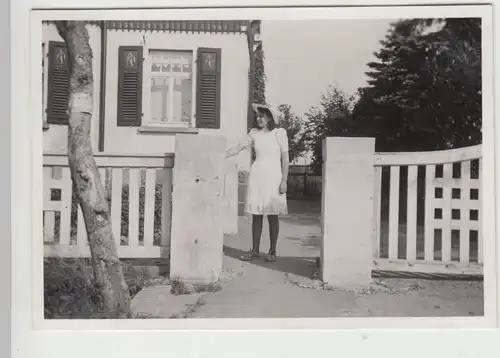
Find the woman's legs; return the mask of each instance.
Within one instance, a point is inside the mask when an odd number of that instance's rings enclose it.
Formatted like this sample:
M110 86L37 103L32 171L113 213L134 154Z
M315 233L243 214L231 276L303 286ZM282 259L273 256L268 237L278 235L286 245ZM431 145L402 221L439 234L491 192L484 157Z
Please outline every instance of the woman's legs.
M263 222L263 215L253 215L252 220L252 251L256 253L258 253L260 249L260 244L262 232Z
M241 256L240 255L240 259L244 261L250 261L255 258L259 257L260 243L262 231L263 221L263 215L253 215L252 220L252 249L248 252Z
M268 215L269 230L270 240L270 248L269 253L275 255L276 253L277 242L279 233L279 222L278 215Z
M262 232L263 222L263 215L252 215L252 247L251 251L241 257L242 260L248 261L252 259L257 256L260 250L260 244ZM269 230L270 240L270 248L268 257L268 261L275 261L276 257L276 252L277 242L279 234L279 222L278 215L268 215Z

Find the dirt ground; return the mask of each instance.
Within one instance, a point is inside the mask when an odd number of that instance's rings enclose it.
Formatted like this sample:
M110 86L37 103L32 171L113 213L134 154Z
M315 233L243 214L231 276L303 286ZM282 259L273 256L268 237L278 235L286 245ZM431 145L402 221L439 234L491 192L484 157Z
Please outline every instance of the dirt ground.
M484 315L483 282L451 281L436 281L397 279L376 279L370 286L351 290L342 290L331 287L324 287L320 281L314 278L317 273L315 259L319 256L320 246L320 207L319 202L289 201L289 214L281 219L277 262L269 263L262 259L248 263L238 260L239 256L248 250L251 244L251 222L249 218L239 218L239 235L225 237L223 272L220 282L220 290L199 295L195 299L186 297L186 306L181 305L183 299L178 296L173 300L169 311L162 313L157 304L154 310L148 306L147 294L137 297L135 304L138 310L149 311L151 315L164 317L207 318L266 318L363 317L431 317L480 316ZM268 227L265 222L262 239L261 252L266 253L269 247ZM161 294L157 289L149 294L157 297ZM168 286L163 300L168 303ZM171 313L174 306L179 308L181 312Z
M197 318L302 318L325 317L433 317L480 316L484 315L483 293L482 282L451 282L391 279L375 281L370 287L355 291L328 289L323 288L317 281L267 268L263 265L241 264L226 256L225 263L235 278L222 283L222 288L219 292L208 293L202 297L197 308L190 313L188 317Z

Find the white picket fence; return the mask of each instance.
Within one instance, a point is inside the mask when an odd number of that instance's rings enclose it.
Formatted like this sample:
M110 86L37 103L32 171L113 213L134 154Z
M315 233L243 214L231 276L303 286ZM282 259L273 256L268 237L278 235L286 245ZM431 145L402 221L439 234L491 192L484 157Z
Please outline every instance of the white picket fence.
M112 228L118 251L119 258L167 258L169 254L171 219L172 180L173 154L161 155L143 155L139 156L97 153L95 158L111 209ZM90 253L81 209L72 194L72 183L66 154L55 154L45 153L43 157L43 209L44 253L45 257L89 257Z
M377 153L374 160L375 170L375 194L374 201L376 238L374 244L374 269L389 271L402 271L430 273L482 274L483 259L483 245L481 233L481 182L480 178L481 154L481 145L458 149L432 152L398 153Z
M438 273L481 274L483 267L483 245L481 231L481 180L480 175L481 145L461 149L433 152L403 153L376 153L374 160L375 182L374 211L375 215L374 256L373 270L385 271L409 271L425 273ZM113 232L121 258L169 258L172 205L172 180L174 155L132 155L97 153L95 158L110 206ZM72 193L72 183L66 154L45 153L43 157L43 213L44 257L90 257L82 212Z

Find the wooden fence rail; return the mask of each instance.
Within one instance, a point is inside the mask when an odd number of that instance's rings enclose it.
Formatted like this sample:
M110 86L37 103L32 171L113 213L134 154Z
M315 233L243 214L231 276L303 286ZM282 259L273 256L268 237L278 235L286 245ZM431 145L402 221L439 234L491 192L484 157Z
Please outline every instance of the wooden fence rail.
M120 258L166 258L169 254L171 218L172 172L174 161L173 154L136 156L119 154L97 153L95 158L110 207L112 227ZM45 153L43 160L43 182L44 253L46 257L86 257L90 256L82 212L73 191L70 172L66 154Z

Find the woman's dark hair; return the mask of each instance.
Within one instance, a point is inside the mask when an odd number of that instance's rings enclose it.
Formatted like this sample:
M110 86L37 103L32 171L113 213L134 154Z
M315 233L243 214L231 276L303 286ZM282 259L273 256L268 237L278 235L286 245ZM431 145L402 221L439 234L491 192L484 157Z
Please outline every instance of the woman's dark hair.
M267 129L271 131L272 130L276 128L277 126L273 117L273 115L271 111L267 108L263 107L259 108L258 107L258 112L267 116L269 119L267 122ZM254 116L253 127L256 128L257 126L257 113L254 112Z

